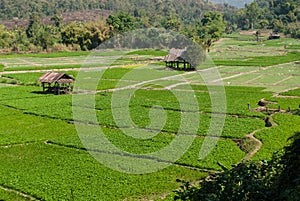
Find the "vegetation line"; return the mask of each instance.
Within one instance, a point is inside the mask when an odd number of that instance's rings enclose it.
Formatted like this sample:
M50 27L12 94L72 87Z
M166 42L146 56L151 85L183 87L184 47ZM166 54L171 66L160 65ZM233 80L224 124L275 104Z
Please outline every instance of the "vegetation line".
M210 173L217 173L218 171L206 169L203 169L192 166L186 165L187 164L174 163L170 161L164 160L154 157L144 155L125 153L117 152L113 152L104 150L94 149L90 149L82 147L78 147L73 145L67 145L50 141L45 141L46 146L47 145L50 145L57 146L69 149L74 149L82 151L89 151L101 153L106 154L118 155L120 156L136 158L155 161L153 162L163 163L180 167L186 168L190 170L192 170Z
M96 71L100 69L103 70L103 69L120 68L120 65L109 66L93 67L87 67L83 64L81 67L73 68L56 68L42 69L46 67L40 66L39 65L40 69L35 69L21 70L15 69L14 71L13 67L10 71L6 71L0 72L0 75L13 74L33 73L43 72L54 71L82 71L80 70L89 71ZM130 65L122 65L123 68L125 68L128 66L133 66L129 64Z
M69 122L68 120L68 123L75 124L86 124L92 126L101 126L110 129L120 130L121 129L135 129L148 132L159 132L160 134L172 136L182 136L198 138L215 138L222 139L226 140L229 139L235 142L238 140L237 138L225 136L205 135L199 135L191 133L180 133L164 130L147 128L135 127L124 127L126 126L121 127L109 125L99 124L91 122L73 121Z
M12 188L6 187L8 186L0 185L0 189L5 191L7 192L11 192L16 194L28 200L43 200L40 198L31 196L31 195L26 194L23 192L16 190Z

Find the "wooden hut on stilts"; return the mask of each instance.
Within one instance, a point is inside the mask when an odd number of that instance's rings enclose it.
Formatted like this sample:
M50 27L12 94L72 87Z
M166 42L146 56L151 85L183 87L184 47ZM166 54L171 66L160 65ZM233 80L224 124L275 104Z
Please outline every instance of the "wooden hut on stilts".
M45 93L52 93L57 95L62 94L67 94L71 92L72 90L72 83L75 82L75 79L71 76L64 73L51 72L47 72L38 79L39 80L37 81L42 83L43 91Z
M166 55L164 59L167 68L170 68L178 70L183 70L185 71L190 70L194 70L194 69L190 63L184 58L185 52L186 54L186 49L178 49L172 48L167 56Z

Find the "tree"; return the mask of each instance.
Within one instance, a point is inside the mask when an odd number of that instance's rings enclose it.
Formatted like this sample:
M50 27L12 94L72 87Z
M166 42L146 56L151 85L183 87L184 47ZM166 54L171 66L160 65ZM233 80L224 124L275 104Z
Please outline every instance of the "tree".
M199 25L197 29L196 27L196 33L193 37L193 40L199 43L209 52L211 47L215 41L219 40L222 34L225 30L225 24L223 21L222 16L221 14L217 12L211 11L212 12L205 13L205 14L200 23L200 27Z
M66 44L67 46L69 45L73 45L77 44L80 45L81 50L90 50L95 48L101 44L102 42L110 37L110 30L108 24L107 26L103 20L99 22L75 23L75 22L68 25L62 29L61 35L62 39L62 43Z
M84 23L82 35L78 37L79 44L82 50L91 50L97 47L104 41L110 37L109 28L103 21L97 23L95 22Z
M113 14L109 16L106 20L106 22L112 29L112 35L114 35L126 32L132 30L134 30L136 27L136 19L128 13L126 12L118 12L120 13Z
M169 19L168 19L164 26L167 30L179 31L180 29L181 24L180 20L174 17Z
M260 14L261 10L256 1L256 0L251 3L252 4L246 5L246 12L245 14L247 19L249 23L248 28L249 28L253 30L258 19Z
M78 39L81 34L82 36L82 24L77 22L73 22L68 25L62 28L61 35L62 43L66 45L67 46L71 45L78 44Z
M51 16L51 21L53 21L55 26L55 27L60 28L61 27L62 17L56 14L56 16L55 14L52 18Z
M39 30L37 34L36 41L36 43L35 44L43 48L43 50L47 50L48 48L54 44L53 37L51 34L50 28L44 25L42 25Z
M26 34L28 38L32 38L36 37L37 33L38 33L39 27L41 23L41 21L37 14L38 13L33 13L30 17L29 24L26 30Z
M0 47L3 48L9 48L11 45L12 40L14 37L14 35L2 25L0 25Z
M51 34L51 29L44 24L42 22L36 13L35 13L31 15L30 19L29 24L26 30L26 34L31 43L35 45L35 46L39 46L43 48L43 50L47 50L49 46L51 46L54 44L53 37Z

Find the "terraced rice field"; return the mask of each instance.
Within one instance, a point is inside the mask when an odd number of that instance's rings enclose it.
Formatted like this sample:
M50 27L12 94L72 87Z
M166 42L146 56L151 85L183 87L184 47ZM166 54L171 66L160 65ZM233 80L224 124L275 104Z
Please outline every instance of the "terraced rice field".
M280 149L287 144L287 139L300 129L300 116L291 114L299 109L300 99L300 70L299 52L292 49L300 42L289 39L282 39L276 42L266 40L262 45L252 41L250 36L232 35L216 44L211 55L215 65L209 69L200 67L198 71L188 72L165 70L164 64L160 59L167 51L161 51L107 52L86 61L87 54L34 55L25 55L0 57L0 61L4 66L0 75L0 120L0 199L9 200L157 200L165 199L172 200L172 191L179 187L178 179L194 182L203 178L210 172L222 171L224 167L229 168L245 159L253 160L270 159L272 153ZM48 69L67 73L78 79L73 90L78 93L66 95L41 94L41 87L37 80ZM262 99L273 101L274 105L268 105L269 112L256 104ZM269 128L265 127L265 117L270 117L277 124ZM97 67L102 69L101 79L97 78L97 73L93 68ZM212 75L210 80L203 76L218 72L220 76ZM87 71L78 71L84 62ZM80 93L80 89L93 89L84 94ZM249 148L245 138L249 138L253 147ZM146 174L152 166L159 168ZM105 142L115 145L112 150ZM95 135L100 129L103 135ZM186 150L181 148L189 142ZM138 167L146 169L138 169L141 173L135 172ZM173 142L176 146L169 149ZM278 56L285 59L273 59ZM276 111L279 105L282 111ZM178 159L172 161L178 153ZM128 121L126 114L131 117Z

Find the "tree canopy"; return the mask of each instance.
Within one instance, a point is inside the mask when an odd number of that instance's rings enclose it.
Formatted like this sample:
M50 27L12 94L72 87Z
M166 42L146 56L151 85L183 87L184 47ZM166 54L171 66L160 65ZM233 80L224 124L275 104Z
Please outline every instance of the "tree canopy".
M96 47L106 40L116 35L132 30L142 28L163 28L181 33L201 45L209 51L215 41L219 39L224 32L230 33L238 29L251 29L256 31L260 29L271 29L275 32L281 32L296 38L300 38L300 4L299 0L254 0L252 3L246 4L244 8L238 9L227 4L217 5L211 3L203 0L188 0L184 1L178 0L146 0L142 1L130 0L82 0L78 1L70 0L61 1L55 0L44 1L36 0L31 1L9 0L0 0L0 20L11 19L10 24L16 24L16 22L22 20L26 22L25 26L15 26L9 29L1 26L0 50L8 52L15 51L25 51L58 50L67 48L86 50L90 50ZM62 13L76 11L89 10L89 12L102 12L108 14L93 20L75 20L79 17L75 15L74 22L65 22ZM102 10L92 10L94 9L104 9ZM110 14L106 11L111 10Z

